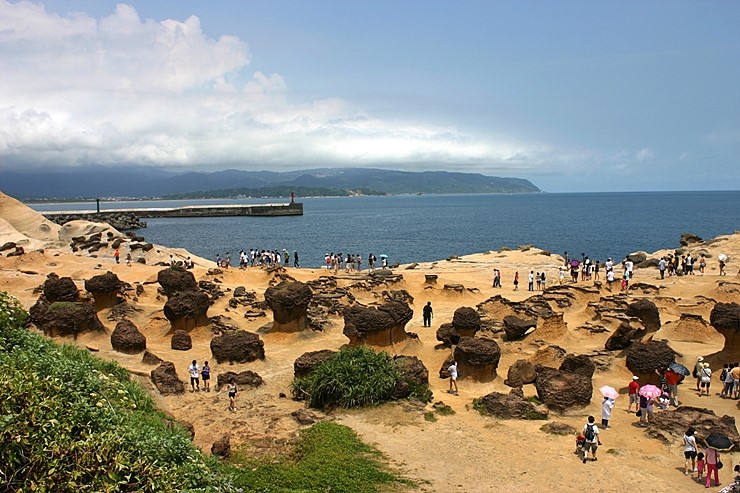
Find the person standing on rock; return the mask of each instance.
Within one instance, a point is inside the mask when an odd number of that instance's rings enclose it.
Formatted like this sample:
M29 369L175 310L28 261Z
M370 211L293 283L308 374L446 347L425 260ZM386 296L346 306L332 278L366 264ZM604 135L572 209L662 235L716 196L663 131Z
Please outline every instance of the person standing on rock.
M191 365L188 368L190 376L191 390L193 392L200 389L199 382L199 367L196 361L197 360L193 360Z
M237 391L237 386L233 377L229 380L228 389L228 395L230 400L230 404L228 410L234 413L237 409L235 405L235 398Z
M583 450L584 454L582 461L584 464L587 462L588 452L591 451L592 461L597 461L596 455L597 449L602 443L599 437L599 431L597 425L596 426L594 416L588 416L588 422L584 426L582 434L585 438Z
M433 311L430 300L423 308L423 326L426 327L431 327L431 322L433 315Z
M201 376L203 381L204 387L204 392L210 392L210 374L211 370L208 361L205 361L203 366L201 370Z
M450 385L448 393L456 395L459 395L457 383L458 373L457 363L454 359L448 368L448 370L450 377Z

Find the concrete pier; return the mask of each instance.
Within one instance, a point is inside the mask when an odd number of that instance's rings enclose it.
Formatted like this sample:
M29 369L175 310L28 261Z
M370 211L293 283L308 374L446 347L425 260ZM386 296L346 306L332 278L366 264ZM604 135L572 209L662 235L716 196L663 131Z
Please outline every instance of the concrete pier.
M303 204L292 202L287 204L212 205L202 205L171 208L139 208L117 209L104 209L99 212L86 210L68 211L46 211L41 213L46 217L54 222L61 223L71 220L78 219L101 222L111 222L108 220L125 216L132 217L137 220L144 218L170 218L203 217L248 216L259 216L263 217L303 215Z

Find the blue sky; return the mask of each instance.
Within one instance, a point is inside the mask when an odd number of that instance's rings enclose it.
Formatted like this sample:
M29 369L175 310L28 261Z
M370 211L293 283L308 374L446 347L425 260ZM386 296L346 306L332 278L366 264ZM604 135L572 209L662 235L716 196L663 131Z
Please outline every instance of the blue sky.
M121 3L102 1L0 2L0 166L32 168L59 165L154 166L175 169L296 169L316 167L357 166L412 170L449 170L528 178L546 191L708 190L740 188L740 2L643 1L639 2L451 1L154 1Z

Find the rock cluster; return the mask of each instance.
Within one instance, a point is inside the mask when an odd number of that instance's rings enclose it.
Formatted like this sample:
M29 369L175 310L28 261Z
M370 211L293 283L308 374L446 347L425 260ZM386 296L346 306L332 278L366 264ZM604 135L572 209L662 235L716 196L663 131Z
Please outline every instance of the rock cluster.
M513 388L509 394L494 392L477 399L475 406L481 413L494 416L501 419L547 419L548 415L548 409L544 406L536 404L524 398L521 388Z
M223 386L228 385L233 377L233 379L238 388L245 387L257 388L263 384L264 382L261 376L255 372L248 370L236 373L232 372L218 373L217 380L216 390L220 390Z
M388 302L376 307L366 307L354 306L347 308L344 312L344 326L343 333L350 341L350 345L364 344L378 346L387 346L399 343L408 339L410 335L405 332L405 326L412 318L413 312L407 304L399 302Z
M473 337L481 328L481 319L480 315L476 309L469 307L460 307L453 313L453 319L451 323L445 323L440 326L436 333L437 340L441 342L443 346L448 347L458 344L461 337Z
M45 214L46 218L59 225L63 225L71 221L78 220L101 222L107 223L114 228L120 231L135 229L146 228L146 222L142 221L135 214L124 212L102 212L94 214Z
M392 394L392 399L402 399L411 395L416 387L423 386L427 386L429 383L428 377L429 373L421 360L413 356L394 356L393 362L400 374L400 378Z

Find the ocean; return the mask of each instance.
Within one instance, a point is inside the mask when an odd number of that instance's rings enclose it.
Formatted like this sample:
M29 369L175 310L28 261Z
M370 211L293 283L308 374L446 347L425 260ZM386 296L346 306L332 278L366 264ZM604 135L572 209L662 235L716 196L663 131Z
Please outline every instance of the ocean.
M369 253L388 255L390 263L422 262L528 244L560 254L566 251L573 257L585 253L593 259L622 259L626 254L640 250L650 252L663 248L678 248L681 233L690 232L706 239L740 230L740 191L662 192L435 195L364 197L304 198L304 216L147 219L148 227L137 232L152 243L184 248L197 255L210 259L230 253L233 263L237 262L239 250L253 248L298 251L301 267L321 267L326 252L359 253L365 260ZM101 209L144 207L170 207L200 204L257 203L278 203L280 199L235 200L102 202ZM95 209L95 204L30 204L36 210Z

